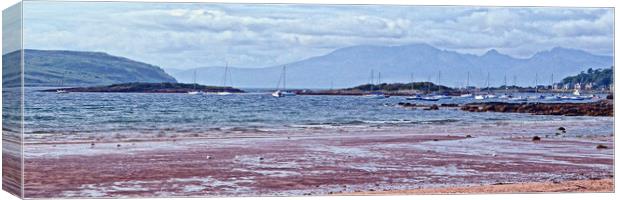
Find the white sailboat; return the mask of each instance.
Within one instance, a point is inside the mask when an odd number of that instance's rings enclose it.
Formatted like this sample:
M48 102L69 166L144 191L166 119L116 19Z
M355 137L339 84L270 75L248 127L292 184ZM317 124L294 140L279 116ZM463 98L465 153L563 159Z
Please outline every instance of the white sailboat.
M364 97L374 99L382 99L387 98L386 95L380 92L372 92L374 88L374 70L371 70L371 74L370 89L371 93L369 94L364 95Z
M489 99L493 99L497 98L497 96L491 92L490 87L490 73L487 73L486 85L487 89L487 94L485 95L476 95L475 94L474 99L479 100Z
M470 72L468 70L466 83L465 87L465 91L468 91L469 87L470 76ZM460 97L463 98L471 98L475 96L473 94L468 92L469 93L463 94L461 94Z
M228 66L228 62L226 62L226 68L225 66L223 81L222 86L227 87L228 85L227 86L228 77L230 77L231 80L232 78L232 74L231 73ZM231 95L232 93L224 91L220 92L216 92L215 94L217 95L224 96ZM231 81L230 79L230 81L232 86L232 80Z
M196 90L197 83L196 82L196 70L194 70L193 79L194 83L193 85L193 89L192 91L188 91L188 94L191 95L202 95L206 94L202 91L200 91Z
M271 96L278 97L294 96L297 94L290 92L286 91L286 66L283 66L282 72L280 78L276 87L277 90L271 94L273 95ZM283 85L282 90L278 89L280 85L280 81L283 81Z
M451 97L446 95L440 94L436 94L428 97L429 100L435 101L436 98L438 100L443 99L451 99ZM437 91L439 92L441 89L441 71L438 72L437 81Z
M500 99L507 99L512 98L512 95L508 94L507 76L505 73L504 80L504 86L503 86L505 90L504 94L499 96Z
M409 75L411 76L411 93L412 95L404 98L407 100L416 100L421 96L419 95L414 94L415 89L414 88L414 81L413 74Z
M61 88L56 90L56 93L60 94L69 93L67 90L63 89L62 88L64 84L64 81L65 75L63 72L63 76L60 82L60 86Z
M509 98L510 101L527 101L527 98L525 98L521 96L519 96L515 97Z

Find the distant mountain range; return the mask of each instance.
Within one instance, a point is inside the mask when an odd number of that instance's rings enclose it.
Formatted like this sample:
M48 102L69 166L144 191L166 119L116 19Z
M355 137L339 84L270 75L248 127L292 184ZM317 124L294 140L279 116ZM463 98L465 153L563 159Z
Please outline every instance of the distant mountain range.
M228 85L240 88L272 88L276 87L284 65L287 67L287 88L347 88L369 83L371 70L375 72L375 84L380 73L382 83L405 82L411 82L410 74L414 74L414 82L429 81L449 86L464 86L469 72L470 76L470 86L485 87L488 72L491 86L503 85L506 74L508 85L512 85L514 76L519 86L533 86L537 77L539 84L550 84L551 74L555 77L554 82L559 82L562 78L573 75L591 68L595 69L608 68L613 65L613 57L596 55L580 50L557 47L550 50L537 53L529 58L516 58L491 50L482 55L463 54L453 51L442 50L425 44L413 44L400 46L378 46L364 45L348 47L335 50L328 54L282 65L269 67L243 68L229 67L232 77L228 77ZM184 70L166 69L168 73L156 66L120 57L98 52L63 51L53 50L29 50L25 51L25 86L89 86L136 82L177 82L192 83L195 70L197 74L197 83L207 85L223 85L223 81L225 68L220 66ZM14 52L3 55L3 66L18 66L19 54ZM16 78L18 73L6 69L3 78L5 85Z
M28 49L24 51L25 63L25 76L24 84L27 86L81 86L104 85L120 83L137 82L146 82L151 83L168 82L177 83L176 79L166 73L160 68L156 66L120 57L98 52L63 51L53 50L34 50ZM3 61L9 66L18 66L19 58L19 52L13 52L8 54L3 55ZM14 78L16 74L3 74L6 83Z
M563 78L591 68L607 68L613 65L613 57L609 56L594 55L585 51L558 47L545 51L539 52L529 58L516 58L502 54L495 50L491 50L482 55L463 54L453 51L442 50L425 44L413 44L400 46L379 46L365 45L355 46L338 49L328 54L282 65L258 68L239 68L231 67L233 87L252 88L271 88L276 87L284 65L287 67L287 88L340 88L351 87L370 82L371 69L375 73L375 82L381 72L381 82L411 82L410 74L414 73L414 81L431 81L437 83L439 78L439 84L451 86L463 86L470 72L470 86L486 86L487 72L490 76L490 86L504 85L504 78L506 74L508 85L512 85L515 78L517 85L530 86L536 84L550 84L552 73L555 78L554 82L558 82ZM224 67L216 66L182 70L166 69L169 73L181 82L193 82L193 73L197 71L197 83L211 85L222 85L224 74Z

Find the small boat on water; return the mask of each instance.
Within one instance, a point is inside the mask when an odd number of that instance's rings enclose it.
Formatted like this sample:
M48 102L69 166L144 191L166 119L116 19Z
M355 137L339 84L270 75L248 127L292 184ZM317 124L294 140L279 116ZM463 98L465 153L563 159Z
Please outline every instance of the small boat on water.
M364 95L364 97L374 99L382 99L390 97L385 95L385 94L379 92L375 92L373 93Z
M232 75L230 70L229 69L228 62L226 62L226 66L225 66L223 79L222 84L222 86L226 87L228 86L232 86L232 80L231 82L230 80L231 84L229 85L227 85L229 81L229 80L229 76L231 80L232 79ZM215 95L223 96L232 95L232 93L230 92L223 91L221 92L216 92Z
M197 83L196 80L196 70L194 70L193 79L194 83L193 86L193 90L187 92L187 94L192 95L205 95L205 92L196 90Z
M475 95L471 94L463 94L458 97L462 98L471 98Z
M441 99L433 96L430 97L423 97L419 100L424 101L437 101Z
M534 96L528 96L528 99L533 100L543 100L547 98L543 95L536 95Z
M431 97L431 98L436 99L451 99L452 97L445 95L434 95L432 96Z
M297 95L295 93L279 90L278 90L274 92L273 91L272 96L277 97L282 97L293 96Z
M437 101L441 99L434 96L427 96L415 95L417 96L406 97L407 100L425 101Z
M583 96L569 96L566 95L558 97L558 100L561 100L576 101L589 100L595 97L593 96L595 95Z
M493 99L497 98L497 96L493 94L487 94L485 95L476 95L475 94L474 99L478 100Z
M562 95L561 100L567 100L578 101L585 100L585 98L580 96L563 96Z
M512 98L512 95L504 94L502 95L501 95L497 98L502 99L508 99Z
M276 88L279 88L280 84L280 80L281 81L283 82L282 86L283 86L281 90L279 89L278 89L271 94L272 96L280 98L280 97L295 96L297 95L295 93L286 91L286 66L283 66L281 75L277 85Z
M205 95L205 92L201 91L190 91L186 94L193 95Z
M508 99L511 101L527 101L527 98L526 98L519 96L518 97L514 97Z
M62 88L64 84L64 76L65 78L64 73L60 82L60 86L61 88L56 90L56 93L61 94L70 93L67 90L63 89Z
M421 96L419 95L415 95L413 96L405 97L406 100L417 100L421 99Z
M493 99L497 98L497 96L493 94L487 94L489 95L485 95L485 99Z

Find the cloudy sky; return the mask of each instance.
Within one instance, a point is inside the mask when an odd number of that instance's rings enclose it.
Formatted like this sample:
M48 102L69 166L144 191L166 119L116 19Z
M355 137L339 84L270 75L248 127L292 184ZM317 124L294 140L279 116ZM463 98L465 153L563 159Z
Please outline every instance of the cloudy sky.
M400 45L414 43L426 43L441 49L453 50L464 53L481 54L492 48L515 57L528 57L537 52L558 46L585 50L595 54L613 55L613 8L536 8L494 7L384 6L295 5L225 4L154 3L92 2L37 2L29 1L24 3L24 39L26 48L101 51L157 65L162 67L183 69L210 66L221 66L227 61L231 66L244 67L263 67L291 62L328 53L338 48L361 44L384 45Z

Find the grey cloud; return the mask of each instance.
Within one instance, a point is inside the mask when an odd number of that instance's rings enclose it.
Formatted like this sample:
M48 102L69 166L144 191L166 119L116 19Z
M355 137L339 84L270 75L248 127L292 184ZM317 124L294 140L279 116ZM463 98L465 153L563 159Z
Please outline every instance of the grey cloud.
M360 6L282 5L200 4L170 4L166 6L148 4L144 6L135 6L116 12L111 8L105 9L106 13L100 13L94 8L91 13L70 13L81 16L80 20L58 13L41 10L27 22L27 47L35 48L89 50L105 51L168 67L223 65L224 59L237 66L248 67L258 67L285 63L323 54L342 47L366 44L389 45L399 45L411 43L428 43L439 48L458 51L464 53L481 53L492 48L519 57L528 57L539 51L558 46L578 48L597 53L611 53L613 46L613 9L551 8L460 7Z

